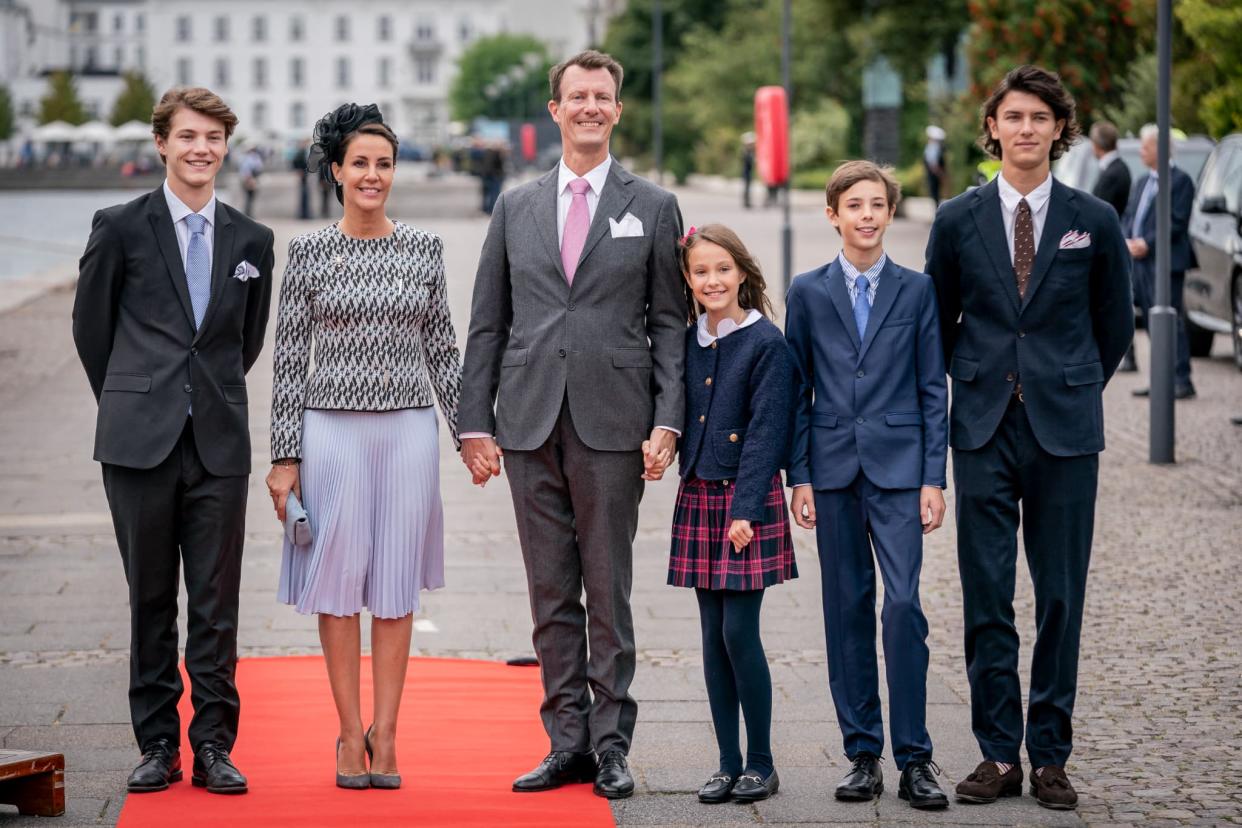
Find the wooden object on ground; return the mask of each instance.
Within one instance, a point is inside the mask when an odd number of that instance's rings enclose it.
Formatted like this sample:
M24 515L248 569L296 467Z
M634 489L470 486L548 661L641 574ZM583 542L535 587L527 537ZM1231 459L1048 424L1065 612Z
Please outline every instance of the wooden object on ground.
M18 750L0 749L0 803L16 805L22 815L59 816L65 813L64 770L64 754Z

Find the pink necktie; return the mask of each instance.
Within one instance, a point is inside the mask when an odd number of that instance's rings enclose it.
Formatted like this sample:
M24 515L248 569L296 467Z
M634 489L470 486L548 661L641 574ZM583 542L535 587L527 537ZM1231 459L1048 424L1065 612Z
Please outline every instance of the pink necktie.
M590 188L589 182L583 178L571 180L569 187L572 193L572 199L565 223L561 247L561 258L567 281L572 285L577 265L583 249L590 227L590 217L586 194Z

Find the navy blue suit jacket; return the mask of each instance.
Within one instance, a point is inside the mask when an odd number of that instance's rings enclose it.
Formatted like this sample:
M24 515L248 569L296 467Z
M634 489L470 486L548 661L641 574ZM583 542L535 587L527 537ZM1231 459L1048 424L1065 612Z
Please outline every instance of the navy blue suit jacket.
M1181 272L1197 267L1197 260L1189 239L1188 228L1194 200L1194 183L1186 172L1175 166L1170 166L1171 198L1170 271ZM1133 260L1134 269L1139 275L1149 276L1154 273L1157 243L1156 236L1157 212L1155 197L1151 202L1144 216L1141 227L1133 227L1134 219L1148 176L1144 175L1135 180L1121 225L1128 238L1143 238L1148 246L1148 253L1144 258Z
M880 276L865 335L860 341L841 264L837 260L795 278L786 297L786 334L803 381L795 416L792 453L787 475L789 486L810 483L817 489L837 489L849 486L861 470L874 485L887 489L911 489L925 485L943 487L946 481L947 427L947 394L934 288L927 275L903 268L889 259Z
M1104 448L1102 391L1128 347L1133 334L1130 258L1115 211L1106 202L1054 180L1038 248L1024 299L1019 298L995 180L944 203L937 212L928 244L926 269L936 285L946 363L953 380L950 443L957 450L979 449L992 438L1020 380L1030 425L1042 449L1056 456L1095 454ZM1071 230L1090 234L1089 245L1073 249L1059 250L1060 241Z

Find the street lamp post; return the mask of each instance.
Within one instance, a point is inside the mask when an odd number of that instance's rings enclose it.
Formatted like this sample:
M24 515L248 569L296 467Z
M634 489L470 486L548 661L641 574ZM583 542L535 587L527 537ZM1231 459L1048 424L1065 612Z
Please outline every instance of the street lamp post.
M663 184L663 142L662 97L663 43L663 17L661 0L653 0L652 41L652 152L657 184Z
M1158 66L1157 118L1158 124L1158 187L1156 195L1157 218L1155 284L1155 302L1149 313L1149 331L1151 349L1149 462L1156 464L1175 463L1174 364L1175 360L1177 312L1171 306L1171 203L1169 161L1171 46L1171 0L1158 0L1157 58Z
M783 279L785 291L789 288L792 278L793 239L791 220L791 193L793 168L792 143L792 127L787 130L788 171L783 190L783 218L782 233ZM782 83L785 93L788 116L788 124L792 125L791 37L792 15L791 0L784 0L782 23L782 54L781 61Z

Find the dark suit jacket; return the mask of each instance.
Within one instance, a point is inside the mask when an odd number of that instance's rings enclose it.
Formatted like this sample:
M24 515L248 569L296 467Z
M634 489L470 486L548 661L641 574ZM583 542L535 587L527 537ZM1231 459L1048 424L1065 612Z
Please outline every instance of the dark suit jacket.
M890 259L881 273L865 335L860 341L840 262L834 261L794 279L786 298L786 334L803 382L796 409L792 452L788 472L788 485L811 483L817 490L849 487L861 469L871 482L884 489L911 489L925 485L943 487L946 481L947 427L947 394L934 288L927 275L902 268Z
M1110 164L1101 172L1093 189L1092 194L1111 205L1119 217L1124 214L1130 197L1131 183L1131 176L1127 164L1119 157L1114 157Z
M1194 200L1194 184L1189 175L1178 167L1170 165L1171 195L1170 269L1174 272L1182 272L1197 267L1197 260L1189 239L1188 228ZM1128 238L1144 238L1148 247L1148 254L1143 258L1134 260L1135 275L1150 277L1154 272L1157 246L1156 233L1157 215L1156 200L1153 196L1140 227L1133 226L1135 216L1148 175L1140 177L1134 182L1122 221L1122 226Z
M1028 418L1042 449L1056 456L1095 454L1104 448L1102 390L1128 348L1133 332L1130 259L1115 211L1094 196L1067 187L1055 179L1025 299L1020 300L1006 236L996 180L944 203L936 215L928 244L926 269L936 284L946 362L953 379L950 442L956 450L980 449L991 439L1020 379ZM1059 242L1071 230L1091 235L1088 246L1059 250Z
M458 433L493 433L502 449L533 450L540 447L551 432L566 398L576 431L586 446L599 451L636 451L655 425L682 430L684 411L685 308L676 247L682 221L674 195L626 171L614 160L610 166L571 287L564 276L557 230L558 166L539 178L503 193L496 205L482 249L475 282L458 417ZM610 227L630 213L642 223L642 235L613 237Z
M183 430L191 403L196 446L206 470L217 476L245 475L251 470L245 375L261 352L269 312L273 259L273 232L218 200L216 204L210 299L200 330L195 331L187 281L172 220L162 187L128 203L98 211L80 265L73 315L73 337L98 405L94 458L103 463L142 469L155 467L169 455ZM245 260L258 268L260 276L244 281L233 277L234 270Z

